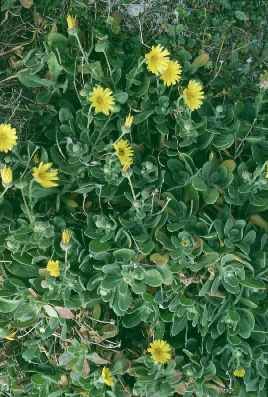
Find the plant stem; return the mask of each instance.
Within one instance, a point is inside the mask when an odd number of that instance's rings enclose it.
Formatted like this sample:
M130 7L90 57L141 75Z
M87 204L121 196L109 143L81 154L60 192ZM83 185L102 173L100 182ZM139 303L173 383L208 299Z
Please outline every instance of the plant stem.
M0 199L3 197L4 197L5 194L9 188L10 187L6 187L2 193L1 192Z
M105 57L109 72L111 80L113 84L114 87L115 85L115 83L112 75L112 71L111 66L109 62L109 60L105 51L103 52Z
M129 174L127 174L127 179L128 179L132 194L134 201L136 201L136 197L132 182Z
M33 225L33 218L30 210L25 197L23 190L23 189L22 187L21 192L22 196L24 205L27 213L27 215L29 219L30 224Z
M78 45L83 57L84 58L86 63L88 64L88 60L83 48L80 41L79 37L77 33L74 34L74 35L78 43Z

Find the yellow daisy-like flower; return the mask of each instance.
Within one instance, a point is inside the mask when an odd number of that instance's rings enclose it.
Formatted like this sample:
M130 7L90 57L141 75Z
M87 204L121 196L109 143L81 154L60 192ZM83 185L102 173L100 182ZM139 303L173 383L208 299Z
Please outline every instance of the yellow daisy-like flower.
M100 86L95 86L93 90L89 96L89 101L95 109L96 114L97 113L103 113L108 116L110 112L112 112L114 106L115 100L113 96L113 94L111 90L107 88L105 90L104 88Z
M182 69L181 65L176 61L169 60L171 61L168 62L168 66L166 70L161 74L160 79L163 80L164 84L169 87L169 86L174 85L181 79Z
M7 152L12 150L12 149L16 144L17 138L16 129L11 127L11 125L9 124L0 124L0 152L4 152L7 153Z
M58 174L58 170L56 169L50 168L52 167L52 163L45 163L41 162L38 166L39 167L34 167L32 171L32 174L36 182L38 182L42 187L46 188L50 188L58 186L58 182L57 182L59 179Z
M102 372L102 379L105 384L111 387L114 383L114 380L111 372L109 368L105 367L103 367Z
M132 147L129 144L127 140L121 139L119 141L113 144L113 149L114 147L117 156L122 166L124 171L127 171L129 168L133 163L134 152Z
M0 172L2 181L3 187L6 188L11 186L13 181L13 173L11 168L6 166L2 168Z
M236 377L240 378L244 378L246 372L244 368L237 368L239 369L235 369L233 372L233 375Z
M60 273L60 267L59 262L58 260L54 261L55 260L49 260L46 267L47 271L50 275L51 276L56 278L59 277Z
M193 111L197 109L202 105L204 98L204 94L202 86L199 82L194 80L190 80L187 87L183 91L183 97L185 104L189 107L191 111Z
M147 350L151 355L154 362L158 364L164 364L170 361L171 359L171 347L166 341L162 340L156 340L152 342Z
M125 129L130 129L134 121L134 116L129 113L125 120L125 121L124 125Z
M66 19L68 28L68 30L71 30L77 28L78 24L76 17L74 17L69 14Z
M158 46L153 46L150 52L145 55L145 60L147 65L147 69L156 75L159 75L164 73L168 66L169 60L169 52L168 50L163 48L161 45L156 45Z
M64 229L62 232L61 237L61 244L63 248L67 248L69 247L72 236L72 232L68 229Z

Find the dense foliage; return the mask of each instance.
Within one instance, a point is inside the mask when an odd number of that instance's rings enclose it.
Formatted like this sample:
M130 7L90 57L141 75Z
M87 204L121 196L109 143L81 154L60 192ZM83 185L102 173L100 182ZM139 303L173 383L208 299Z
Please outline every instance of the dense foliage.
M0 233L0 327L1 359L0 390L10 396L56 397L65 396L124 397L133 396L156 397L189 396L206 397L233 396L266 397L268 388L268 316L267 301L268 207L267 72L268 52L259 36L265 38L262 12L233 8L232 1L224 0L205 9L174 5L167 20L157 20L158 33L149 26L150 15L144 16L144 26L140 24L143 8L128 8L128 16L75 2L67 15L44 28L42 38L11 63L27 112L25 132L7 111L0 115L0 154L2 189L0 195L1 228ZM22 1L18 12L30 12L32 2ZM40 29L45 23L36 9L34 18ZM240 43L227 54L225 42ZM123 18L138 18L138 29ZM248 40L240 32L253 31L246 45L239 40ZM4 1L3 12L12 8L13 4ZM171 71L167 76L167 62L171 61ZM221 10L227 19L215 16ZM5 80L12 74L7 66ZM195 26L195 33L191 32L188 26Z

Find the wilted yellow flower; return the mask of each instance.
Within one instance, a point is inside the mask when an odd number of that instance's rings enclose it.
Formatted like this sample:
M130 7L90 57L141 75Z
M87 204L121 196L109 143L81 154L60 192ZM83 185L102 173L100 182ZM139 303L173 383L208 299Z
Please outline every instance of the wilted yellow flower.
M10 341L14 341L16 338L16 332L18 331L14 331L12 332L8 335L3 338L4 339Z
M233 372L233 375L236 377L242 378L244 377L246 372L244 368L239 368L237 370L236 368Z
M125 121L124 125L125 129L130 129L132 125L134 120L134 116L129 113L125 120Z
M174 85L181 79L182 69L181 65L176 61L169 60L171 61L168 62L168 66L166 70L161 74L160 79L163 80L164 84L169 87L169 86Z
M76 17L74 17L69 14L66 19L68 28L68 30L71 30L77 28L78 24Z
M72 235L72 233L69 229L65 229L62 231L61 238L61 244L64 249L65 247L65 249L69 247Z
M194 80L190 80L188 84L187 88L184 89L183 93L183 97L185 104L189 107L191 111L193 111L197 109L202 105L204 97L204 94L202 86L200 83Z
M15 128L12 128L10 124L0 124L0 152L4 152L7 153L7 152L12 150L12 149L16 144L17 139L16 130Z
M55 260L49 260L46 267L47 271L50 275L51 276L56 278L59 277L60 273L60 267L59 262L58 260L54 261Z
M13 173L11 168L6 166L2 168L0 172L2 181L3 187L6 188L11 186L13 181Z
M107 88L105 89L100 86L95 86L93 90L89 96L89 101L95 109L96 114L97 113L104 113L105 115L109 115L109 114L113 109L115 101L111 90Z
M105 384L109 386L112 386L114 384L114 380L111 372L109 368L105 367L103 367L102 372L102 379Z
M161 45L156 45L158 46L153 46L150 52L145 55L145 58L148 70L152 72L153 74L158 75L164 73L168 66L169 58L169 52L168 50L163 48Z
M171 347L166 341L162 340L156 340L152 342L147 350L151 355L154 362L158 364L164 364L171 360Z
M56 169L50 168L52 167L52 163L45 163L41 162L38 166L39 167L34 167L32 171L32 174L36 182L38 182L42 187L46 188L50 188L58 186L58 182L57 182L59 178L58 175L58 170Z
M133 163L134 152L132 147L129 144L127 140L121 139L119 141L113 144L113 148L115 149L116 153L117 156L124 170L126 172Z

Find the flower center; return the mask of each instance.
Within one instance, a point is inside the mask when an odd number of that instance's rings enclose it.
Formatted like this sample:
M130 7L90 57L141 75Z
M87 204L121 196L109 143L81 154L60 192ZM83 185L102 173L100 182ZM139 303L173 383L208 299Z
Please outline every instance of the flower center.
M160 348L155 348L155 349L154 353L157 358L157 359L161 359L163 355L162 349Z
M120 156L124 156L125 154L125 153L124 149L120 148L119 147L118 154Z
M103 98L100 96L96 98L96 101L98 105L103 105Z
M153 63L157 63L159 61L159 57L156 53L155 55L152 55L151 58L151 62Z

